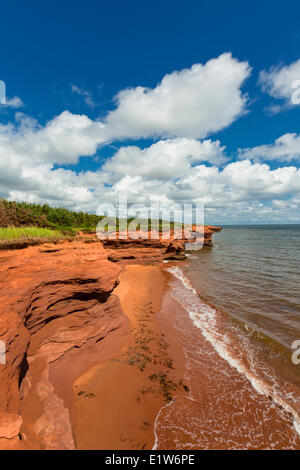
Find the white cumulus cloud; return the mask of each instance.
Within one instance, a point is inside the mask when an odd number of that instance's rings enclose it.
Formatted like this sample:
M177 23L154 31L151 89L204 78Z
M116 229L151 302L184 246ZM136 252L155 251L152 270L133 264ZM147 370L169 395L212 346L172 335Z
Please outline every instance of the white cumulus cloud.
M149 147L142 149L136 146L131 146L121 147L113 157L106 162L101 169L111 173L112 178L118 178L122 175L141 176L148 179L169 180L181 177L186 172L190 170L192 165L204 161L212 163L220 164L224 163L227 159L225 155L225 147L222 147L219 141L215 141L207 140L201 141L189 138L177 138L158 141Z
M23 101L18 97L17 96L10 98L6 98L2 105L0 106L6 108L11 108L16 109L24 107Z
M285 162L289 162L293 160L298 161L300 160L300 135L293 133L288 133L276 139L274 143L266 145L262 145L251 148L241 149L239 151L239 157L242 158L253 159L254 161L267 160L277 160Z
M10 160L21 163L25 161L29 161L33 164L37 164L41 162L47 163L68 164L75 164L80 156L91 156L95 154L100 143L104 142L104 138L100 136L104 125L99 122L90 120L86 115L77 115L66 111L49 121L43 128L34 120L21 113L17 113L16 118L16 123L7 125L0 125L0 158L4 163Z
M297 97L300 97L299 93L300 85L300 59L290 64L273 67L267 71L265 70L260 72L259 81L263 90L276 99L281 99L285 100L286 105L290 105L297 104ZM279 111L278 106L273 111L278 112ZM292 99L294 95L295 99Z
M228 126L244 112L247 104L247 96L242 94L241 87L246 78L250 75L250 68L248 62L240 62L232 57L231 53L226 53L203 64L195 64L191 68L173 72L165 76L154 89L141 86L123 90L117 94L116 99L117 108L109 113L106 120L108 136L121 138L158 137L188 137L201 138Z

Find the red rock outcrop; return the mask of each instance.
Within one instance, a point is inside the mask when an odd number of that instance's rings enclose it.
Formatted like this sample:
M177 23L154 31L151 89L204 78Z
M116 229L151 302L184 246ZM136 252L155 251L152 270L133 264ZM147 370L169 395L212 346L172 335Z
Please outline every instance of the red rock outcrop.
M100 344L102 339L119 331L123 330L129 334L128 321L121 309L118 298L111 293L117 284L120 268L107 260L107 256L99 242L89 243L79 240L71 242L59 242L29 247L25 249L2 251L0 255L1 302L0 313L0 337L6 346L6 364L0 364L0 447L9 449L14 443L17 447L36 446L38 441L40 448L74 448L72 433L68 416L68 412L49 379L49 366L72 352ZM33 396L35 400L34 405L29 404Z
M165 238L160 234L155 233L155 238L151 238L151 232L146 233L142 232L137 232L140 234L140 238L133 240L129 238L123 233L121 238L117 232L115 239L110 238L102 240L102 243L107 250L109 260L123 264L137 263L142 264L157 262L170 259L179 260L185 259L185 250L188 243L192 243L195 238L195 233L196 227L194 226L189 229L186 228L184 233L180 230L172 230L169 237ZM204 226L202 231L198 233L199 237L197 241L200 247L205 246L209 247L212 246L212 235L216 232L221 231L221 227L209 226Z

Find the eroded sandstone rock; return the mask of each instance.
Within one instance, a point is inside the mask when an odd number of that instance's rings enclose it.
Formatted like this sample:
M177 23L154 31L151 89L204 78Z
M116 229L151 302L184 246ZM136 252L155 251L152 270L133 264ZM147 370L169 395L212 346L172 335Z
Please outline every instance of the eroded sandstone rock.
M39 442L41 448L75 448L69 421L69 413L49 380L49 365L74 350L82 349L87 345L96 344L113 331L128 329L127 320L121 309L118 298L111 293L117 284L120 268L107 260L107 256L99 241L87 243L81 240L74 240L28 247L24 249L0 251L0 299L0 337L6 347L6 364L0 365L0 439L22 438L24 445ZM25 414L23 422L16 418L22 410ZM30 403L29 397L34 397L34 402Z

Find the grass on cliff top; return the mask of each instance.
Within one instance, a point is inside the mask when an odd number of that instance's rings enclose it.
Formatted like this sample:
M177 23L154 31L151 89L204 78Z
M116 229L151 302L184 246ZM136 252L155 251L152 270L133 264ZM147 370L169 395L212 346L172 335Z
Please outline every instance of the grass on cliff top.
M79 227L85 228L96 227L101 217L93 214L72 211L59 207L51 207L45 203L44 205L22 202L8 201L4 199L0 199L0 227L33 227L48 228L54 230L61 230L61 228L72 233Z
M36 227L7 227L5 228L0 228L0 240L15 240L27 238L50 238L48 237L54 238L63 236L61 231L44 228Z
M47 204L44 205L24 202L8 201L0 198L0 225L2 233L0 239L13 239L23 237L37 237L58 236L52 234L57 231L61 234L74 236L80 231L95 232L97 224L101 221L104 216L83 212L76 212L60 207L52 207ZM117 218L115 220L116 224L112 224L112 230L119 229L123 230L133 221L133 217L126 220ZM167 231L170 223L160 219L155 221L154 225L163 231L166 224ZM144 220L141 224L141 230L151 229L150 220ZM27 233L30 228L30 232L35 226L38 229L50 230L49 236L46 232ZM181 228L182 224L171 221L170 225L171 229L176 228ZM11 235L11 231L15 230L10 227L25 229L23 233L16 232ZM7 227L8 232L3 231Z

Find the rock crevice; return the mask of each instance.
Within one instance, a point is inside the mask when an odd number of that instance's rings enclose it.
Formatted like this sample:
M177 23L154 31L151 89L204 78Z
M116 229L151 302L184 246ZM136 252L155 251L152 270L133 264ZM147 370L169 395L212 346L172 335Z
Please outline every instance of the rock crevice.
M103 338L119 330L128 329L127 320L113 291L118 282L120 268L107 260L107 256L100 243L88 244L81 240L56 242L54 250L48 241L46 251L44 245L42 252L39 246L29 246L22 250L9 250L0 254L1 301L0 314L0 336L6 347L5 364L0 366L0 447L4 448L33 446L43 448L74 448L68 410L64 405L63 401L56 393L54 387L49 378L49 365L76 350L100 343ZM31 396L35 398L35 403L30 404Z

